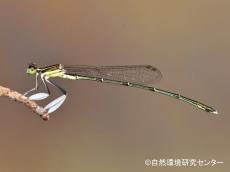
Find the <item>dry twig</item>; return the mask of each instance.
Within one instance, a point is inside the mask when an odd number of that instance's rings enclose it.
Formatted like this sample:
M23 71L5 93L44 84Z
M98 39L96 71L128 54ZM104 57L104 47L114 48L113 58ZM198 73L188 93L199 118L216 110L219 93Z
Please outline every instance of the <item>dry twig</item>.
M44 120L49 120L49 115L47 111L47 110L40 106L35 102L28 99L29 98L15 91L5 87L1 86L0 87L0 96L4 96L21 103L23 104L37 114Z

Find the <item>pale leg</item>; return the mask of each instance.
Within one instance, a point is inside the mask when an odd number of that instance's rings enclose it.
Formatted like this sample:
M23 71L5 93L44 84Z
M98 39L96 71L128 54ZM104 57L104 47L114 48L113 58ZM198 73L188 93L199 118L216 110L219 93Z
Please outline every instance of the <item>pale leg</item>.
M58 88L58 89L64 94L50 102L49 104L44 107L44 109L46 109L47 110L49 114L53 112L59 108L64 102L67 96L67 92L62 88L60 86L49 80L47 79L49 78L45 78L45 82L47 82L52 85Z

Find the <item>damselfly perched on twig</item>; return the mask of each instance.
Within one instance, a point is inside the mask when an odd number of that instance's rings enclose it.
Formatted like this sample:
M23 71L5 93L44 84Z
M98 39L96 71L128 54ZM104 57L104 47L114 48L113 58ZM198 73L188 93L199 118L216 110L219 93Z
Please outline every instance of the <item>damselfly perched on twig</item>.
M159 89L155 87L151 86L151 84L155 83L162 78L161 72L156 68L152 66L148 65L142 65L120 66L103 66L99 67L89 66L78 66L80 65L71 66L59 64L52 65L46 67L38 68L36 64L32 63L27 67L27 74L34 75L36 76L36 84L34 88L26 92L25 95L37 90L38 88L38 77L40 76L43 83L47 91L46 93L37 93L30 96L29 99L34 100L41 100L47 98L51 93L48 84L53 85L61 91L62 95L54 100L44 107L49 113L51 113L56 110L62 105L66 98L67 94L67 91L49 79L52 78L60 78L74 80L85 80L96 81L104 83L108 83L130 87L140 88L146 90L162 94L182 101L190 104L197 108L213 114L218 114L217 110L211 107L200 102L170 91Z

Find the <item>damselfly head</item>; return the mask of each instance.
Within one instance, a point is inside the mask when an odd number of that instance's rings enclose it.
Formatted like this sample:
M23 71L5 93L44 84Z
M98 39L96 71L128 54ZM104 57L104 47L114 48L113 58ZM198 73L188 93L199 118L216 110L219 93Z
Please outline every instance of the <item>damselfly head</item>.
M37 70L38 69L36 64L35 63L31 63L28 65L27 72L25 73L32 75L36 74Z

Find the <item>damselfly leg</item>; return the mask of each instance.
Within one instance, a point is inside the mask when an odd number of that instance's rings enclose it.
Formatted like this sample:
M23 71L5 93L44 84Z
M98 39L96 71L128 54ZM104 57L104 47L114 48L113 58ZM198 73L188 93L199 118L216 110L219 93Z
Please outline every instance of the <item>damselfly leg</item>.
M30 100L41 100L45 99L50 95L50 91L47 85L44 80L43 76L41 76L41 79L47 91L47 93L41 92L34 94L33 94L30 96L29 97ZM27 95L32 92L37 91L39 86L38 85L38 79L39 73L36 73L36 84L35 88L32 89L26 92L24 95Z
M38 78L39 74L37 73L36 72L35 83L35 87L29 90L24 93L24 96L28 95L28 94L37 90L38 90Z
M49 113L51 113L58 109L64 102L67 96L67 92L61 87L52 81L48 80L50 79L45 78L45 84L46 82L48 83L59 89L62 93L63 94L59 97L55 99L48 104L44 107L48 112Z
M30 100L41 100L46 99L51 93L48 84L49 84L59 89L62 93L63 94L59 97L55 99L45 106L44 109L45 109L49 112L47 113L51 113L58 109L64 102L66 98L67 94L67 92L61 87L52 81L51 81L46 77L41 75L41 79L46 89L47 93L43 92L38 92L40 93L33 94L30 96L29 97ZM28 94L37 90L38 88L38 75L40 74L36 74L36 84L35 88L32 89L26 92L24 95L28 95Z

